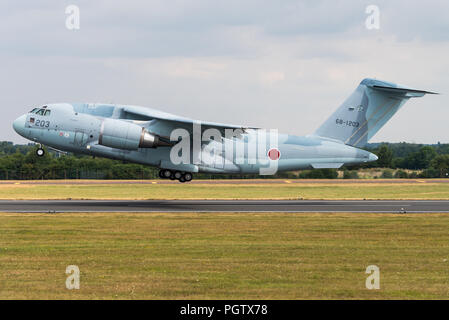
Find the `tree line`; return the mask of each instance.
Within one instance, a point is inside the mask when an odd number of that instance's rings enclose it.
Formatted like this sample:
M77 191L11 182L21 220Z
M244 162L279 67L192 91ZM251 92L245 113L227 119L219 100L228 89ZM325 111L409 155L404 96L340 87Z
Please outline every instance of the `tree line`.
M4 141L0 143L0 180L54 179L153 179L158 178L158 169L148 166L103 158L83 155L62 154L48 149L43 157L37 157L35 153L37 145L31 143L26 145L19 145ZM449 170L449 144L440 144L428 145L404 143L382 143L378 144L370 144L365 148L380 157L377 161L357 166L343 167L343 178L358 178L358 170L370 168L383 168L382 178L432 178L447 177ZM231 178L308 178L312 179L327 178L337 178L338 174L336 169L319 169L317 170L303 170L299 172L282 172L272 176L244 175L225 175L197 174L194 178L205 179L218 178L222 179Z
M432 145L427 145L404 143L395 143L393 144L383 143L381 144L369 145L369 150L377 155L379 159L373 163L369 163L360 167L371 168L382 168L399 169L395 171L399 178L438 178L447 177L449 172L449 144L443 144L439 143ZM419 170L421 173L413 172L407 176L405 169L412 170Z

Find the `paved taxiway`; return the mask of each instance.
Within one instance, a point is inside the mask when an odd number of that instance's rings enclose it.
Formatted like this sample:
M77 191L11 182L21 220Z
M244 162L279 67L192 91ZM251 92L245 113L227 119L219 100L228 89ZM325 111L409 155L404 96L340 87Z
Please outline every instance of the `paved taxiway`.
M449 212L449 200L378 200L374 201L368 200L346 201L312 200L144 200L131 201L127 200L0 200L0 212L44 212L48 213L59 212L333 212L400 213Z

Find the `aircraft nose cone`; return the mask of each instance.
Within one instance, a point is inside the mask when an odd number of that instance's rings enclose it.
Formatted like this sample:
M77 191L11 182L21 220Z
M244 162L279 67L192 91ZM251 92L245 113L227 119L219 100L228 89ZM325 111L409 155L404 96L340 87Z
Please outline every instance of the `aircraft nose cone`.
M23 115L14 120L13 125L14 130L19 134L23 136L25 131L25 129L26 115Z

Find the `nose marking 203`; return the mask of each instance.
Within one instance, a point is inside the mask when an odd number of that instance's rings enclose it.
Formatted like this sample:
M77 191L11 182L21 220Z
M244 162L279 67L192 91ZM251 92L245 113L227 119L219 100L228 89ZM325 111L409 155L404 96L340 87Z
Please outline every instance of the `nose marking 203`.
M48 128L50 125L50 121L40 120L38 119L34 122L35 126Z

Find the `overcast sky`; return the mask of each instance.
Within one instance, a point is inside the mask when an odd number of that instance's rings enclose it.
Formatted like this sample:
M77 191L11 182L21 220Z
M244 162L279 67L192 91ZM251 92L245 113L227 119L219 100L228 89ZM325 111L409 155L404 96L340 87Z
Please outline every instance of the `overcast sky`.
M432 143L449 141L449 1L291 1L235 0L219 1L112 1L20 1L1 0L0 5L0 102L2 113L0 139L22 143L26 141L12 130L12 120L36 106L53 102L106 102L147 106L196 119L269 128L278 128L280 132L301 135L312 133L343 101L364 77L373 77L443 94L410 100L379 132L372 141ZM80 10L80 30L66 29L67 5L77 5ZM366 29L365 22L368 16L365 10L368 5L377 5L380 10L380 29Z

